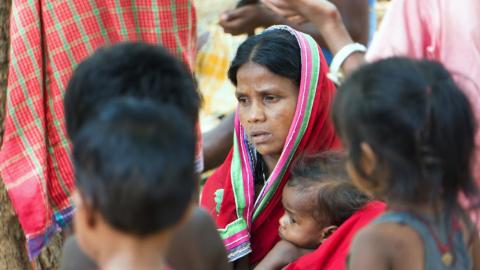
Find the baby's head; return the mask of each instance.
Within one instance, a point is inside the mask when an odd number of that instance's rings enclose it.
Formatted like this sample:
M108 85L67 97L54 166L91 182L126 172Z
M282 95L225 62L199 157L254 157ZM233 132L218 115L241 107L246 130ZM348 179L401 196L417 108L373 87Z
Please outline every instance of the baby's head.
M335 152L328 152L306 157L298 161L292 171L292 176L284 188L282 200L285 212L280 221L279 233L281 238L290 242L299 247L306 248L315 248L356 211L360 209L369 201L368 197L353 186L348 180L345 170L343 154Z

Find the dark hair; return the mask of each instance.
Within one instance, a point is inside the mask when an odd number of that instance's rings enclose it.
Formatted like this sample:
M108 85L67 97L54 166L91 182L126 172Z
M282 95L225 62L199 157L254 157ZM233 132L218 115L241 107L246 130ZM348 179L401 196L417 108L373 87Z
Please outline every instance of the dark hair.
M186 66L162 47L140 43L130 43L121 43L108 48L100 48L91 56L85 60L76 68L69 82L64 99L64 103L67 131L72 140L82 127L91 117L96 115L101 108L113 98L128 96L160 102L167 104L173 104L185 112L191 122L197 121L200 99L192 76Z
M301 57L299 44L295 36L285 30L274 29L276 30L268 30L258 35L248 38L245 42L241 44L232 63L228 72L228 76L234 85L237 85L237 73L240 67L249 62L253 62L265 67L271 72L277 75L290 79L298 86L300 86L301 76Z
M408 202L411 206L421 202L438 205L439 201L450 210L457 207L457 197L461 190L470 198L475 198L477 191L471 173L472 155L475 148L474 139L475 128L473 114L468 100L456 84L446 69L439 63L425 60L417 61L400 58L391 58L367 65L359 69L343 84L337 93L333 108L333 119L337 130L349 148L349 157L355 168L374 187L378 187L375 195L394 201L403 203ZM361 143L367 143L377 156L378 166L370 178L361 168ZM386 177L388 181L380 181Z
M338 152L326 152L318 154L303 157L296 161L292 170L292 177L287 183L288 186L297 188L299 191L306 190L313 190L314 210L314 216L319 223L323 223L327 222L331 225L339 226L353 214L357 211L364 207L366 203L370 200L367 195L358 190L355 186L348 181L348 177L345 170L345 154Z
M159 106L151 101L143 101L132 98L121 98L106 104L97 117L86 123L74 140L73 158L75 167L77 187L87 202L103 216L110 225L124 232L142 236L151 234L173 225L180 220L191 201L195 186L194 160L195 138L193 127L186 116L174 106L168 105Z

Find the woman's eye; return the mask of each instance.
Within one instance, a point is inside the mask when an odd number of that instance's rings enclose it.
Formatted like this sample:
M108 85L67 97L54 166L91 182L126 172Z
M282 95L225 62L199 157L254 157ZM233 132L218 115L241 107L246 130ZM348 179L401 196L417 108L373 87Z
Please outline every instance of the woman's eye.
M243 104L246 103L247 103L248 99L245 97L240 96L238 97L237 98L238 102Z
M264 99L266 102L276 102L279 98L278 96L268 95L269 96L265 96Z

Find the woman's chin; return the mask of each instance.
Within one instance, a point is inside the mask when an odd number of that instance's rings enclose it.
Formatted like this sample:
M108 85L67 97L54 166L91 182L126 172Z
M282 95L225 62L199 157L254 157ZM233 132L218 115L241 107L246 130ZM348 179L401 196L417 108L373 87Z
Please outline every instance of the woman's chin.
M271 145L267 144L254 144L256 150L262 157L275 156L279 156L281 152L273 150Z

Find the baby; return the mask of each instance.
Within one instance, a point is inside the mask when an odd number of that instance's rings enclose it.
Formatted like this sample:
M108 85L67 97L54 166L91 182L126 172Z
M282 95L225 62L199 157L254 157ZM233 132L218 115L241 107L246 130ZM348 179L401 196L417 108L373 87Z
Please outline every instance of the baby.
M345 170L343 155L335 152L328 152L301 159L292 169L292 176L284 188L282 200L285 213L280 219L279 234L282 239L254 269L280 269L301 256L313 251L346 220L359 209L363 208L369 200L367 196L354 187L348 180Z

